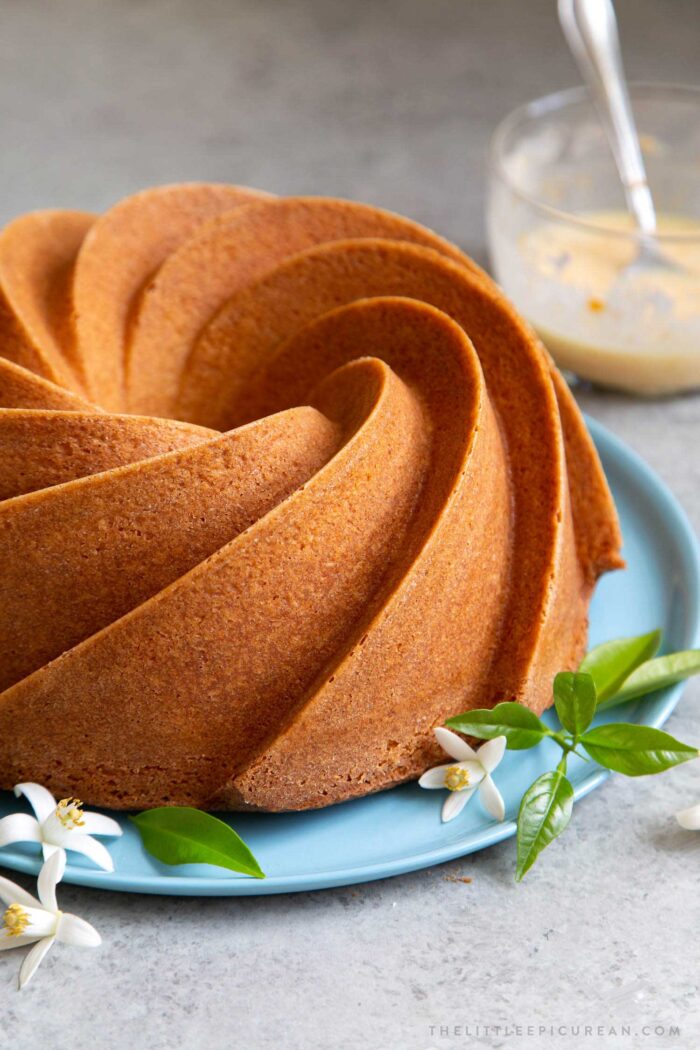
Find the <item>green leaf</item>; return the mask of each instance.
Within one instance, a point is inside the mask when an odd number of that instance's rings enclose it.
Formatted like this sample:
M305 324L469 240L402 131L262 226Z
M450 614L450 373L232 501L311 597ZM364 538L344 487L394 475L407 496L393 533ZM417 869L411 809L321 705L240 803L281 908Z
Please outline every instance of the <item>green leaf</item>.
M587 673L561 672L555 676L553 689L557 714L563 727L573 734L578 735L585 731L592 722L596 708L596 689L592 676Z
M635 699L684 680L700 672L700 649L677 652L648 661L637 668L625 681L621 689L598 706L604 708Z
M159 860L170 865L197 863L211 864L258 878L265 876L252 853L235 831L222 821L212 815L190 807L158 807L129 818L138 827L145 849Z
M579 667L579 671L590 674L594 680L599 703L614 694L637 667L655 655L661 642L661 630L657 630L638 636L613 640L602 644L592 649L586 656Z
M453 729L468 735L482 739L489 739L502 735L506 737L507 747L513 750L527 749L535 746L545 738L552 735L551 731L531 710L516 702L501 702L491 709L476 709L454 717L447 720L446 725Z
M517 858L516 879L520 882L539 855L552 841L564 831L570 820L573 806L573 789L562 767L539 776L523 796L518 816L517 829Z
M596 726L580 737L580 743L590 756L602 766L629 776L635 776L659 773L681 763L699 757L697 748L684 744L661 730L644 725L619 723Z

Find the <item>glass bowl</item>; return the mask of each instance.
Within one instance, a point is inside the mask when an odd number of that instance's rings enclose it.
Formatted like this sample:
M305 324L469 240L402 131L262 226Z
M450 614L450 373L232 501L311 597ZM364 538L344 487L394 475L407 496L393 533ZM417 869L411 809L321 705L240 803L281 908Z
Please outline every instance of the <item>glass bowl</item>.
M669 266L632 266L640 252L640 237L626 211L624 196L605 134L584 88L568 89L515 109L497 128L491 145L488 226L492 264L496 280L537 332L561 367L592 381L651 397L700 386L700 88L632 83L630 92L658 218L657 246Z

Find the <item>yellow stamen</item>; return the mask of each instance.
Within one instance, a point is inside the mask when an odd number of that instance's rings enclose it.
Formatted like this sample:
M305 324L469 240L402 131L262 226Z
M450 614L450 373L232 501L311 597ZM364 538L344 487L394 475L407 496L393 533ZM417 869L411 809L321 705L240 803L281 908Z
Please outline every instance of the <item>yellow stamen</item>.
M445 787L452 791L460 791L468 787L470 783L469 772L460 766L455 765L448 768L445 774Z
M2 928L7 931L7 937L18 936L23 934L29 924L29 916L25 910L19 905L14 903L7 908L4 914Z
M56 809L56 815L58 819L65 828L69 830L75 827L80 827L84 826L85 822L82 818L83 814L82 808L83 804L80 799L70 797L65 799L60 800Z

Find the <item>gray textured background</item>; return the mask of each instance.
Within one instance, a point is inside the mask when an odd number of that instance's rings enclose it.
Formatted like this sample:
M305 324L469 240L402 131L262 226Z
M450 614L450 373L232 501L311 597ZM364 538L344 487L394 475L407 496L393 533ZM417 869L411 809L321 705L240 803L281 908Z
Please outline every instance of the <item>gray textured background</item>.
M17 956L0 956L0 1047L16 1050L288 1048L292 1050L422 1050L473 1046L517 1050L698 1047L700 1026L698 945L700 837L680 832L670 814L700 796L700 773L687 766L659 779L611 782L578 806L572 828L520 888L512 883L512 842L435 870L352 889L256 900L229 901L126 897L64 887L63 906L93 920L106 940L101 951L56 950L25 994L15 995ZM577 81L555 23L554 0L265 0L223 3L212 0L0 0L0 127L2 131L0 220L35 206L99 208L146 184L195 178L231 180L283 193L321 192L367 200L421 219L484 260L483 211L486 145L493 125L514 103ZM697 527L700 522L700 400L694 396L651 406L613 395L585 393L582 404L644 455L680 497ZM620 0L629 74L650 79L698 80L700 6L693 0ZM430 1025L623 1023L681 1026L681 1037L466 1036L431 1034ZM668 727L681 738L698 740L700 689L694 684ZM448 880L454 874L471 876L471 885Z

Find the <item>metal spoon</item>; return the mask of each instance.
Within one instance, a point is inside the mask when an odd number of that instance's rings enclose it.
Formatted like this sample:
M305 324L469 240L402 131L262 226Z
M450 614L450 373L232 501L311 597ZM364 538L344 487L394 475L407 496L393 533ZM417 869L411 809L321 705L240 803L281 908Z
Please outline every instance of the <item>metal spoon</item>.
M679 271L683 268L662 253L658 245L656 212L647 177L623 68L616 18L611 0L558 0L559 20L568 44L591 93L612 151L628 207L640 235L638 255L626 270L627 275L655 267Z

